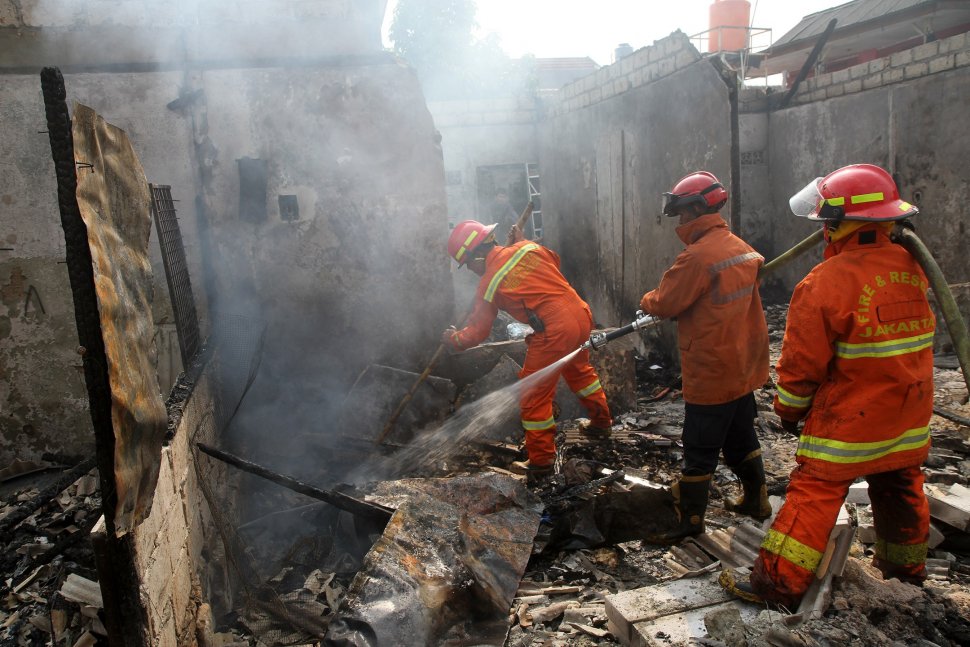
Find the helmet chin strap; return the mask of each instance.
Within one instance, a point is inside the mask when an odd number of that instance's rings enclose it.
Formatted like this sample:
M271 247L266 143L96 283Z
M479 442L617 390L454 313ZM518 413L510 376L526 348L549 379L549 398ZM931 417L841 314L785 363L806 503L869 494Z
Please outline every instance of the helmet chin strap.
M877 224L882 225L884 230L888 231L892 229L893 222L872 222L853 220L848 221L844 220L832 221L833 220L825 221L824 234L824 238L827 243L832 243L846 238L864 226L871 224Z

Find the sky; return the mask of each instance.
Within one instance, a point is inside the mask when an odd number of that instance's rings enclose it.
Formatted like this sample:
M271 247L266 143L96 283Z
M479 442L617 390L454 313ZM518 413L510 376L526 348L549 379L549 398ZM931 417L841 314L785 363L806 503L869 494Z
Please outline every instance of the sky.
M538 57L575 57L588 56L601 65L611 63L615 47L620 43L627 42L635 49L649 45L679 29L689 36L708 30L709 9L713 0L598 0L591 2L556 0L479 0L477 17L480 29L479 37L492 33L497 35L504 50L513 58L532 53ZM844 4L846 0L750 0L753 15L752 26L756 28L770 28L772 41L778 39L798 23L803 16L828 8ZM390 47L386 34L397 0L389 0L384 29L385 44ZM759 36L765 46L770 45L768 34ZM761 40L755 40L755 47L762 45Z

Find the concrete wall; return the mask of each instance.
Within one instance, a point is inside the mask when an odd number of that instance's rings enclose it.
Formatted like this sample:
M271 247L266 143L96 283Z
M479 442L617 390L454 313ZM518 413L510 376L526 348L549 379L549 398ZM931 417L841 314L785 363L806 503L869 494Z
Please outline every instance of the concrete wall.
M795 96L791 107L766 114L764 98L753 98L744 109L752 112L742 115L742 165L745 152L760 151L747 159L758 162L744 167L744 190L742 200L744 213L758 213L759 239L768 231L769 256L775 256L815 230L816 224L791 216L787 199L811 180L850 163L875 163L896 174L903 198L918 205L922 213L914 219L919 233L933 253L950 283L964 283L970 278L970 262L966 254L968 205L970 201L970 179L965 170L970 141L970 40L966 33L808 80ZM821 257L819 249L794 263L769 282L768 289L784 296Z
M317 0L295 3L180 2L162 7L150 2L24 2L3 4L0 16L0 126L7 135L0 142L5 168L0 177L0 230L6 250L0 250L0 371L4 406L0 412L0 464L13 458L35 458L48 449L75 455L87 451L92 443L67 278L51 158L38 76L22 73L53 62L64 66L69 104L79 99L127 132L152 183L172 185L204 335L207 329L209 299L220 313L243 314L268 322L266 366L288 375L315 400L338 393L370 361L388 361L411 369L451 317L452 293L445 244L448 235L442 152L414 71L381 51L379 33L384 1ZM180 367L165 279L154 235L155 319L164 354L158 363L163 393ZM266 170L264 217L241 219L239 159L262 159ZM296 196L300 218L283 222L279 212L279 195ZM184 45L173 51L169 37Z
M3 233L0 255L0 298L5 306L0 312L0 397L5 405L0 410L0 462L38 457L46 451L76 456L94 447L77 339L72 300L64 258L64 237L57 205L55 178L38 75L0 75L0 102L5 107L0 119L5 135L0 141L0 159L4 159L4 173L0 174L0 229ZM198 231L193 199L196 189L191 132L184 119L164 106L178 95L184 76L173 73L66 74L69 106L77 101L97 108L106 119L127 132L151 182L173 185L192 278L201 277ZM160 388L167 393L181 367L177 342L172 344L173 327L170 301L156 235L153 230L151 243L152 267L157 278L153 314L160 345ZM194 288L201 313L205 315L205 295L201 279Z
M538 162L537 122L540 115L533 97L510 97L503 99L468 101L448 101L430 102L428 106L440 135L444 160L449 224L453 225L463 220L474 219L488 223L494 222L493 215L488 209L483 209L479 198L478 171L480 167L520 165L523 181L525 174L525 164ZM452 263L455 304L454 322L458 325L467 313L478 283L478 277L467 271L457 269ZM523 196L510 196L517 207ZM504 238L505 232L500 232L500 237Z
M593 308L595 320L605 326L632 320L642 294L656 286L663 273L684 246L675 234L676 221L661 216L661 194L686 173L699 169L711 170L728 187L731 180L731 132L729 88L713 65L700 57L684 34L679 32L563 88L560 102L552 106L548 117L540 124L540 159L544 180L543 203L547 240L562 255L565 274Z
M267 369L279 368L281 377L306 374L306 379L349 384L367 363L379 361L409 368L435 340L451 314L452 298L446 244L448 234L442 153L414 71L388 58L382 64L254 70L212 70L201 78L206 100L208 158L199 161L207 169L202 189L218 260L212 308L222 311L252 313L269 323ZM262 222L247 221L240 216L240 178L237 160L248 157L267 162L267 215ZM279 210L278 195L296 195L300 219L283 222Z
M453 222L469 219L487 219L490 214L481 213L478 201L477 172L478 167L512 164L523 164L523 169L526 162L536 162L538 158L536 131L539 114L534 99L526 97L506 99L467 101L429 102L429 107L436 127L441 134L447 185L449 219Z

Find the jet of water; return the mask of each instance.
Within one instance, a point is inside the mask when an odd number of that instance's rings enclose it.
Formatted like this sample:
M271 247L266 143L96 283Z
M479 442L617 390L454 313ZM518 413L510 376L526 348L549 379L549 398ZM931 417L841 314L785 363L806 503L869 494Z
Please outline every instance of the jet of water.
M351 482L396 478L406 473L438 463L465 449L471 441L487 438L490 431L503 428L504 424L518 415L521 396L547 380L558 379L561 368L575 357L583 348L578 348L556 362L525 378L463 406L451 417L435 428L427 428L418 433L409 445L375 464L368 462L348 477Z

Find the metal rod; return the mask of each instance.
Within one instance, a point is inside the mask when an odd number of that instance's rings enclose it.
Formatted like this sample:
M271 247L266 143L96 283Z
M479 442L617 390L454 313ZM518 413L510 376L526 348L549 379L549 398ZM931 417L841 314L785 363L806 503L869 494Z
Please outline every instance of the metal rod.
M441 343L438 347L425 369L418 377L412 385L388 420L381 432L375 440L375 445L381 445L387 437L399 417L407 407L418 387L425 381L443 353L445 349L445 344Z
M832 18L829 22L825 30L820 36L796 78L791 88L779 103L776 108L785 108L790 102L796 93L800 85L815 64L825 44L833 32L837 23L837 19Z
M328 503L338 508L359 516L369 518L386 523L394 512L390 509L376 504L369 503L340 492L320 489L285 475L277 473L244 459L201 443L196 443L199 450L210 456L249 473L256 475L299 493Z

